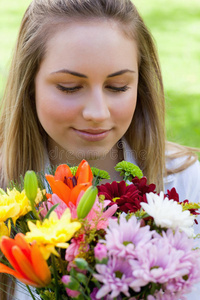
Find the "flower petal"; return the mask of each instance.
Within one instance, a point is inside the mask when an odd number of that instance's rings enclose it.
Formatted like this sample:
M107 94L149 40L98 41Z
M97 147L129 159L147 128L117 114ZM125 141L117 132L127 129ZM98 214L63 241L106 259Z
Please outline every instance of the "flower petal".
M28 280L21 275L21 274L5 265L1 263L0 264L0 273L4 273L9 274L13 276L22 282L27 285L30 285L35 286L35 283L29 280Z
M51 187L53 193L54 193L67 204L69 201L69 199L71 191L69 187L61 181L56 181L52 175L46 175L46 179L47 179Z
M54 178L56 179L54 180L59 180L63 182L64 182L64 179L69 177L73 177L73 175L72 174L69 166L65 164L61 164L63 165L59 165L56 170Z
M31 258L31 248L30 246L26 241L23 234L22 233L18 233L15 237L15 241L17 246L19 247L26 257L30 260Z
M50 283L51 279L51 274L49 269L47 263L43 257L36 243L33 243L32 245L31 258L34 271L37 276L44 284L44 286L48 285Z
M23 253L19 247L18 246L14 246L13 248L12 246L12 251L13 255L19 264L22 271L26 278L27 279L35 283L35 286L43 286L42 281L37 276L34 271L33 265L32 264Z
M18 263L13 255L12 251L12 247L16 245L16 241L8 237L4 236L5 237L2 237L0 246L1 250L8 260L12 266L16 271L20 273L21 272L21 268L19 267Z
M85 183L82 183L77 185L73 188L71 192L70 199L69 198L68 203L71 202L72 202L75 206L79 195L81 191L86 191L89 186L91 186L91 183L89 182Z
M93 176L91 169L87 161L83 160L82 160L78 167L77 172L76 171L77 184L89 182L92 182Z

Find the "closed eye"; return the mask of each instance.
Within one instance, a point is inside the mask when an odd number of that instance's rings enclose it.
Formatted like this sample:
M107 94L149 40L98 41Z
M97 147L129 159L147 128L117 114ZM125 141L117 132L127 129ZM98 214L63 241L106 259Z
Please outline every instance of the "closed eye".
M107 84L106 88L114 92L125 92L129 89L131 88L126 85L121 87L110 86L108 85Z
M68 94L73 93L74 93L78 91L82 88L82 86L68 87L63 86L59 84L55 87L57 87L57 89L66 93L70 93Z

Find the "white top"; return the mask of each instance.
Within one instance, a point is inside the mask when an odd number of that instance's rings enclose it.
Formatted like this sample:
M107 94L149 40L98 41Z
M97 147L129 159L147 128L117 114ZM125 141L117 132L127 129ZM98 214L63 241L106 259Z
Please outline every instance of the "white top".
M164 178L164 183L165 193L173 187L175 187L179 195L181 201L187 199L191 202L200 202L200 165L199 161L197 161L189 167L183 171L175 174L170 175ZM122 143L123 147L124 156L124 160L128 161L136 165L136 162L133 153L127 142L123 139ZM25 286L22 291L18 284L15 295L14 300L28 300L32 299L28 294ZM169 160L165 163L168 169L174 169L178 167L183 163L186 158L183 157ZM200 300L200 283L196 286L194 291L186 296L187 300ZM196 234L200 232L200 217L197 218L199 224L195 226L194 230ZM39 297L37 296L34 298L39 299ZM20 286L22 285L20 282Z

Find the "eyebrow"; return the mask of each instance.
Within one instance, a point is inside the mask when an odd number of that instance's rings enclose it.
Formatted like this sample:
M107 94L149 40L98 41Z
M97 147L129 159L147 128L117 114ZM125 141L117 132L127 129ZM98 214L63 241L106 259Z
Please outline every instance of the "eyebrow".
M53 74L63 73L66 74L71 74L71 75L83 78L88 78L86 75L73 71L66 69L61 69L61 70L54 72L50 73Z
M135 71L127 69L125 69L120 71L119 71L111 74L107 76L108 78L117 76L122 75L125 73L131 72L129 73L135 73Z
M84 78L89 78L86 75L73 71L66 69L61 69L61 70L54 72L50 73L53 74L63 73L66 74L70 74L74 76ZM122 75L125 73L136 73L135 71L127 69L123 69L125 70L121 70L117 72L111 74L106 77L109 78L117 76Z

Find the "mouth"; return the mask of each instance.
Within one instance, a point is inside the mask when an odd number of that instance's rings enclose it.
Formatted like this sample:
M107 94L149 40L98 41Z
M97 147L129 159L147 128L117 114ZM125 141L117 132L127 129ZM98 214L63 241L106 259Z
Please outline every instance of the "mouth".
M111 130L112 129L81 129L81 130L73 128L73 129L78 136L83 139L89 141L93 142L100 141L107 137L109 134Z

